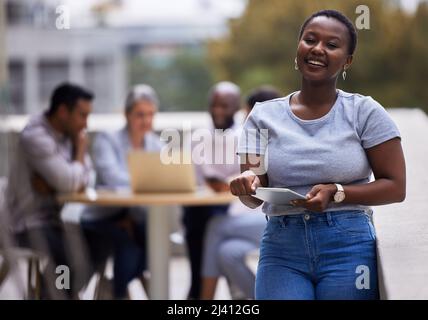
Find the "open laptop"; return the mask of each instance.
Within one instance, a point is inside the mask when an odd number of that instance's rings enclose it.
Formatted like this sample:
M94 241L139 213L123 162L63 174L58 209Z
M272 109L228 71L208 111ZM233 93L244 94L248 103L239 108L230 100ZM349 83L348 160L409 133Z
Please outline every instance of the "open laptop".
M128 154L128 168L130 176L131 190L135 193L181 192L194 192L196 189L196 179L194 169L192 164L187 164L183 163L177 164L163 164L161 161L159 152L153 152L133 151Z

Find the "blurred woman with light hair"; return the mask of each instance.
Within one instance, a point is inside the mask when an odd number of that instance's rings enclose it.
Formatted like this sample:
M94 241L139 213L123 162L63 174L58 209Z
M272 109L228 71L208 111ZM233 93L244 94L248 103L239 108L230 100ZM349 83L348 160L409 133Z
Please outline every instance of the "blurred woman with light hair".
M146 248L146 209L139 207L87 207L84 211L82 218L82 226L86 232L92 257L95 263L104 260L106 256L113 255L114 259L114 272L113 286L114 298L122 299L127 297L127 287L129 282L135 278L139 278L145 285L143 273L147 267ZM162 145L158 135L153 132L153 120L158 108L159 102L157 94L153 88L145 84L138 84L131 89L126 98L124 111L126 119L126 125L120 130L108 133L104 132L98 134L94 140L92 154L97 176L96 188L113 190L130 189L130 179L128 170L127 155L131 150L160 151Z

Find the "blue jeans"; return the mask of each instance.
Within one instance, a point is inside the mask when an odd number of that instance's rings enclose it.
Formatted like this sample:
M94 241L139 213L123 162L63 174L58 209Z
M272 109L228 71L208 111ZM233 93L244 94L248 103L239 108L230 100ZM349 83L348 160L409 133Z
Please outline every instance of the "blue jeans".
M303 214L287 216L270 217L261 241L260 258L256 278L255 299L326 300L378 299L377 257L376 253L375 232L369 215L362 211L354 210L318 213L307 211Z
M126 297L128 284L135 278L142 276L143 272L147 268L146 245L146 227L145 210L139 207L135 208L125 208L118 210L118 214L109 217L91 221L81 221L81 225L86 235L94 266L101 260L107 259L109 254L113 254L113 293L115 299L121 299ZM118 226L118 222L125 218L130 218L133 222L133 232L132 236L125 230ZM134 211L138 213L133 215Z
M201 289L201 277L204 239L206 227L211 218L218 215L226 215L228 210L229 205L215 205L213 206L189 206L182 208L184 209L182 221L184 226L187 251L190 260L191 278L191 282L188 295L188 299L200 299Z

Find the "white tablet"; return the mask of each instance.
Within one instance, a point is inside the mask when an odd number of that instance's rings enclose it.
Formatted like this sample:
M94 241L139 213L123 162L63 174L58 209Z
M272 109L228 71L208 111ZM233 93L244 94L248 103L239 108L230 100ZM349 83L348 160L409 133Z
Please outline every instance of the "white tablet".
M290 205L290 201L300 199L306 199L306 197L289 189L285 188L274 188L258 187L256 191L255 197L260 199L269 203L280 205Z

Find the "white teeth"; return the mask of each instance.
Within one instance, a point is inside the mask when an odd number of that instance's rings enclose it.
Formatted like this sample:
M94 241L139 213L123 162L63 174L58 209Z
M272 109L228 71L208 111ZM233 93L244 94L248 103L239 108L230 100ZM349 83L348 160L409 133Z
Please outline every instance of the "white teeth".
M312 60L309 60L308 63L321 66L325 66L325 64L321 62Z

